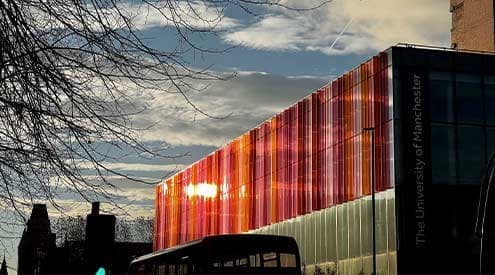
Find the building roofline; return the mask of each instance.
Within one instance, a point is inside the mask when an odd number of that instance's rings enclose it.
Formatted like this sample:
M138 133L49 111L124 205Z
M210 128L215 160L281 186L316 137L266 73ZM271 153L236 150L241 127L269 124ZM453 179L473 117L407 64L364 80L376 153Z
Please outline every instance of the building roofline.
M419 44L399 43L394 46L393 46L388 49L395 48L410 48L417 49L434 50L450 52L472 53L481 54L495 55L495 52L487 51L476 50L464 49L447 47L435 46Z

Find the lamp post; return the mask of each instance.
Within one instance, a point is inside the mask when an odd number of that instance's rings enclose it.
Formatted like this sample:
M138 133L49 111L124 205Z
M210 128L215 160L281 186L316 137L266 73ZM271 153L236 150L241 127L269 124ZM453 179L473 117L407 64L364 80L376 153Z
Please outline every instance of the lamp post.
M370 132L371 134L371 143L372 155L371 160L372 158L371 177L371 187L372 209L372 247L373 271L372 275L376 275L376 240L375 209L375 128L373 127L366 127L368 128L363 128L363 131Z

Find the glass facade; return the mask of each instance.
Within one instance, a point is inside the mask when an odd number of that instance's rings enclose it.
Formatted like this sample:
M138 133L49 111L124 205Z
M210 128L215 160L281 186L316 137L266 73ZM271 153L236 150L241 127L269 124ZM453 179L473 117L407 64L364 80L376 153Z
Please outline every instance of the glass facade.
M431 124L432 178L434 184L480 184L484 167L487 160L495 151L493 147L493 122L495 103L495 76L479 74L469 74L465 73L430 71L430 80Z
M372 274L372 225L376 225L377 274L449 272L476 273L479 263L478 240L473 231L481 178L487 161L495 151L495 65L495 55L487 55L406 47L393 47L352 70L157 186L154 249L158 250L213 234L252 232L293 236L299 244L302 263L308 272L335 274ZM372 219L371 192L372 180L375 184L375 220Z
M366 196L361 198L332 207L313 212L308 214L250 231L254 233L294 236L299 245L302 264L307 266L316 265L330 275L332 271L336 274L372 274L372 218L371 196ZM396 274L396 239L395 216L395 191L391 189L376 194L376 212L377 274Z
M481 179L488 159L495 149L494 143L495 87L495 55L469 52L425 49L412 47L394 47L392 57L394 81L394 124L396 172L395 191L396 200L397 272L403 274L461 273L472 274L479 272L480 264L480 238L474 232L479 202ZM488 235L495 234L495 226L486 231ZM495 242L484 244L484 248L495 247Z
M389 272L395 253L395 232L389 232L394 226L394 200L393 137L390 59L387 53L382 53L322 88L223 147L158 185L156 189L156 213L154 250L162 249L213 234L252 232L273 233L294 236L301 247L302 263L308 266L327 263L327 267L358 273L362 270L369 271L371 264L371 206L372 162L375 166L376 217L378 258L380 269Z

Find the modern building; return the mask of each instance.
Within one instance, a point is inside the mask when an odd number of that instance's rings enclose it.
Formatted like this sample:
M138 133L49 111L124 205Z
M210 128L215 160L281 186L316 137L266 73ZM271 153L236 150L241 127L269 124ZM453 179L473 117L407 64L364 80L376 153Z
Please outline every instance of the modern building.
M451 39L453 48L494 52L495 50L495 22L494 18L495 10L494 0L450 0L450 10L452 14L452 18Z
M152 244L140 242L115 242L115 216L100 214L99 209L99 203L95 201L92 205L92 212L86 217L85 239L77 241L67 241L60 247L56 247L56 235L51 232L50 223L46 205L42 204L35 204L25 230L24 231L18 249L18 265L17 274L95 274L98 269L103 267L108 274L125 274L130 261L137 256L152 252Z
M479 272L480 238L474 232L481 177L488 158L495 150L495 55L489 54L398 45L379 54L214 152L158 185L156 189L156 206L154 251L213 234L254 232L294 236L297 240L306 270L324 271L328 274L371 274L373 270L373 255L375 250L377 274ZM490 232L495 231L495 225L484 229ZM485 243L485 250L495 245Z

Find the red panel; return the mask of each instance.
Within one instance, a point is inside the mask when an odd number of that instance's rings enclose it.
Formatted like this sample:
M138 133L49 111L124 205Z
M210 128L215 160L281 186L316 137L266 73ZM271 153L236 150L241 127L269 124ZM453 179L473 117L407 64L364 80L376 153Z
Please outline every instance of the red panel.
M290 144L290 179L289 181L291 193L290 204L290 217L295 217L299 214L297 212L298 196L297 191L298 183L297 185L298 176L297 172L298 168L298 135L297 126L298 122L297 109L298 105L295 105L290 108L290 130L289 134Z
M316 204L314 209L318 210L323 208L324 202L324 196L326 195L324 187L324 181L323 172L324 164L323 153L324 145L323 147L324 137L324 130L323 128L324 122L323 91L321 90L317 92L317 101L319 105L317 109L318 113L317 130L317 165L316 169L317 173L317 183Z
M216 194L216 196L213 200L212 208L214 212L212 219L212 234L219 234L220 232L220 199L221 195L220 190L221 180L220 171L221 167L220 165L221 153L220 151L216 151L214 155L212 173L212 175L216 189L217 196Z
M310 146L308 134L309 134L308 127L308 99L305 99L299 103L298 114L299 118L298 129L298 145L299 149L298 160L299 165L298 170L298 195L299 204L298 215L308 213L309 213L307 199L308 185L308 153Z
M277 123L278 127L278 143L277 148L278 152L277 163L277 176L279 188L278 198L279 204L278 209L279 211L278 216L278 220L281 221L285 219L286 206L285 201L285 188L286 190L285 181L285 169L286 165L285 152L285 144L286 146L285 137L285 112L280 114L280 117Z
M253 130L255 134L256 159L255 175L254 184L254 188L253 193L255 197L255 207L254 205L255 213L255 228L259 228L261 225L261 204L263 193L263 187L261 175L262 175L261 159L263 153L261 148L260 131L260 127Z
M249 171L249 180L247 184L248 193L249 199L249 208L251 209L249 217L249 229L256 229L255 222L256 207L255 194L255 187L254 182L255 184L256 156L256 138L255 131L251 130L249 133L249 163L250 168Z
M312 202L311 208L314 210L318 209L318 183L319 179L318 166L319 161L318 157L319 133L319 113L320 105L317 94L311 94L312 106L312 119L311 123L312 131L312 146L311 150L312 158L312 171L311 175L312 181L311 187L312 186L311 192Z
M303 186L305 178L304 175L304 152L305 154L304 147L304 129L305 123L304 102L300 100L297 104L297 178L296 182L297 186L296 191L297 201L296 212L298 216L304 213L304 206L305 202L304 193L304 188Z
M289 122L290 118L289 117L289 111L288 109L284 111L283 137L283 149L282 170L283 176L282 180L283 184L283 205L281 206L283 209L283 220L290 218L290 203L289 205L291 199L290 194L290 188L289 184L290 180L289 175L289 164L290 166L289 154L290 146L288 137L289 137L290 128Z

